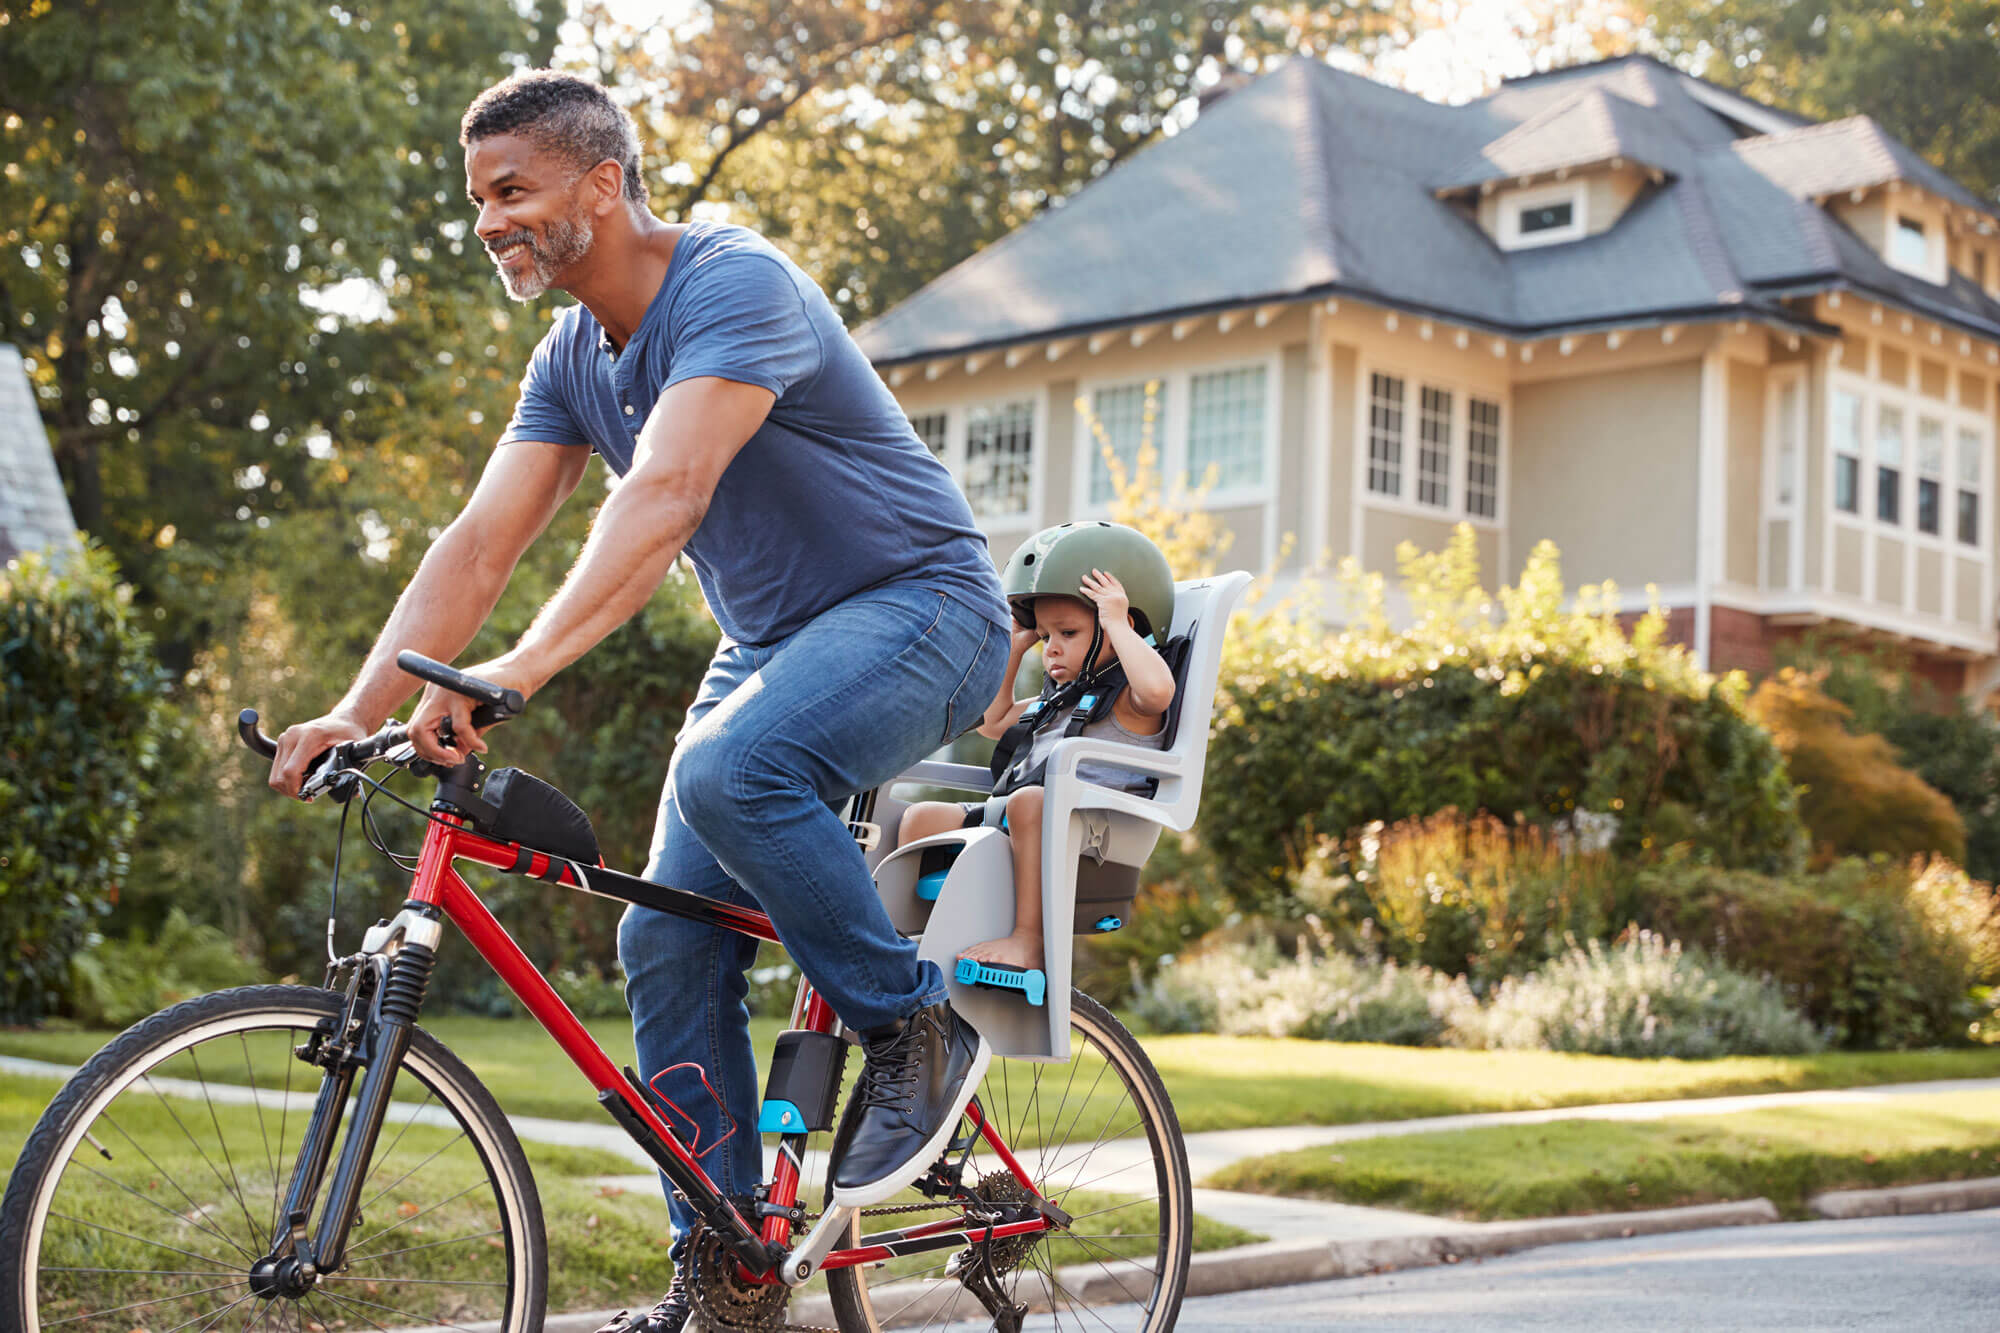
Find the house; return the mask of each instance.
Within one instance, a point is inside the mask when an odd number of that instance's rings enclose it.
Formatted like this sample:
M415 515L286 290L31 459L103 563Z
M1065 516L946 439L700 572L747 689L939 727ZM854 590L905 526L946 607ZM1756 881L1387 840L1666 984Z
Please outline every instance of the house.
M1470 105L1442 106L1300 58L1207 106L1189 129L1156 144L856 331L921 433L958 474L998 552L1045 523L1104 511L1103 445L1131 458L1149 428L1168 468L1217 472L1207 503L1236 536L1231 560L1262 570L1296 537L1281 575L1325 552L1391 571L1399 542L1436 549L1460 520L1477 529L1484 569L1510 578L1537 540L1557 542L1571 584L1614 579L1637 610L1654 584L1675 633L1713 667L1767 668L1778 640L1818 624L1897 643L1937 682L1985 694L2000 682L1995 573L1996 384L2000 376L2000 213L1862 117L1820 124L1747 99L1639 55L1514 80Z
M0 344L0 565L25 551L74 547L78 540L72 516L20 353L10 345Z

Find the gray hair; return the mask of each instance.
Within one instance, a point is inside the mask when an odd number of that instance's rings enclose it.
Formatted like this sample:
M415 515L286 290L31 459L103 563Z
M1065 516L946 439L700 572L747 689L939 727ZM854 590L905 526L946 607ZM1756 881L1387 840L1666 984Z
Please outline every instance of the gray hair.
M521 71L482 91L468 107L461 122L460 145L497 135L517 133L573 164L580 174L606 159L617 162L624 172L624 194L628 201L644 206L649 194L639 168L638 136L632 117L612 100L603 87L591 81L549 69Z

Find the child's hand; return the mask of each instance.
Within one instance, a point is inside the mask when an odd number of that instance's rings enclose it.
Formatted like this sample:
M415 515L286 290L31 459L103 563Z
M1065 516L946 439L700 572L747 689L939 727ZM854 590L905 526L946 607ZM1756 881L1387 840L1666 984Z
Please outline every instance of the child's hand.
M1017 624L1011 632L1010 647L1013 653L1018 656L1023 655L1039 643L1040 637L1037 629L1022 627Z
M1128 625L1129 599L1119 580L1113 575L1095 569L1081 580L1081 592L1095 604L1101 624L1107 628Z

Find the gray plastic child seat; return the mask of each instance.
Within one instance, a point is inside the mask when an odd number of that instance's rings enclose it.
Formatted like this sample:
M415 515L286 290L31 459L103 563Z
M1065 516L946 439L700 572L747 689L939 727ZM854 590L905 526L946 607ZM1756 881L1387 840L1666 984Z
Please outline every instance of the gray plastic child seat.
M1141 868L1164 828L1191 829L1198 811L1209 731L1228 619L1251 581L1248 573L1236 572L1177 584L1173 635L1191 638L1171 744L1157 751L1091 737L1064 738L1052 749L1044 788L1042 874L1046 1000L1036 1007L1014 992L962 985L953 978L955 957L964 947L1011 932L1014 914L1012 859L1007 835L986 827L953 831L892 848L888 845L906 803L880 792L871 815L884 836L867 851L883 901L899 931L920 939L920 956L935 961L946 976L954 1004L991 1042L997 1055L1062 1062L1069 1056L1069 1010L1074 932L1089 931L1109 906L1129 904ZM902 774L896 782L985 794L992 779L983 767L927 761ZM1081 781L1076 766L1097 760L1158 780L1150 798ZM933 903L916 896L925 850L956 846L959 850Z

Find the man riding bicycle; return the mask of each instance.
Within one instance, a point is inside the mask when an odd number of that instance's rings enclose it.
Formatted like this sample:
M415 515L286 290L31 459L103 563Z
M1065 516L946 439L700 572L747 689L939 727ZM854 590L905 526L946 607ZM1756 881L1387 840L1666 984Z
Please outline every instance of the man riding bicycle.
M865 1068L834 1148L835 1203L862 1206L896 1194L935 1158L987 1065L987 1044L949 1008L943 975L893 929L837 804L892 777L979 721L1008 661L1009 617L984 539L947 471L932 457L816 285L769 243L737 226L663 223L648 211L634 124L596 84L546 70L518 74L480 93L463 117L467 185L477 227L510 296L526 302L553 288L573 296L529 361L515 414L464 511L433 543L345 697L326 715L282 734L270 785L296 796L308 763L332 745L371 734L414 689L394 660L403 648L448 661L467 646L496 603L518 559L577 485L593 450L623 479L599 512L577 565L513 650L467 671L527 696L643 607L679 554L688 556L723 636L674 747L646 877L765 912L806 977L864 1042ZM744 1001L754 941L634 906L618 932L642 1075L688 1061L703 1068L736 1124L756 1124L757 1090ZM471 700L429 686L410 723L419 753L448 765L486 747L470 723ZM617 1333L676 1333L687 1319L684 1259L692 1215L676 1201L675 1289L647 1315L613 1320ZM724 1192L746 1194L761 1176L759 1139L736 1134L709 1169ZM711 1099L680 1097L707 1143L726 1129Z

